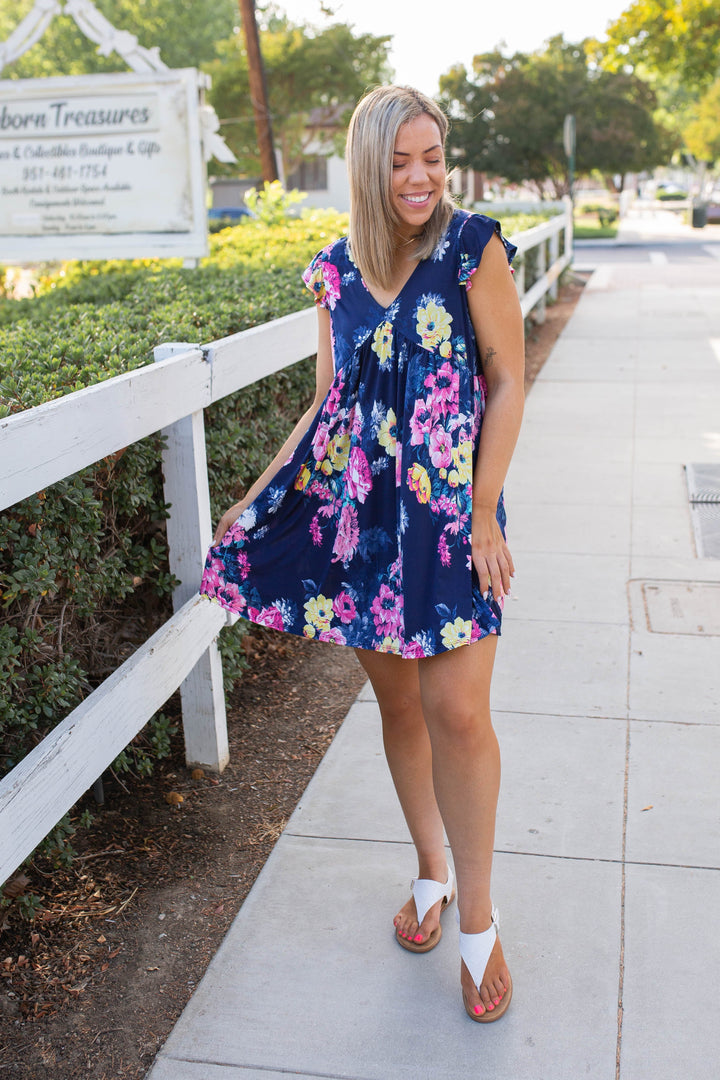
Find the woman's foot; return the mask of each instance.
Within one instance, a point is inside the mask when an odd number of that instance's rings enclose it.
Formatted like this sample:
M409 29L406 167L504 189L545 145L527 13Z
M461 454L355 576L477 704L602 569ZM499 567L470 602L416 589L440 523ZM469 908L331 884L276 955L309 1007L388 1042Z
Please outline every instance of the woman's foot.
M424 944L440 927L440 913L444 909L443 900L439 901L430 908L422 922L418 925L415 901L412 896L396 916L393 922L399 937L417 944Z
M475 984L465 963L461 960L461 983L464 1001L469 1014L478 1018L486 1015L488 1019L498 1017L504 1009L503 1002L510 991L512 984L510 974L504 958L501 942L498 936L495 942L486 967L479 990Z
M480 932L460 932L459 940L461 957L461 982L465 1009L471 1019L483 1023L493 1021L502 1016L509 1006L512 996L512 980L505 961L498 933L498 913L493 907L490 926Z
M428 951L439 942L441 935L440 915L454 898L454 883L452 873L446 869L444 882L433 879L416 879L413 883L413 894L397 915L393 921L399 943L411 951ZM435 896L440 897L433 902Z

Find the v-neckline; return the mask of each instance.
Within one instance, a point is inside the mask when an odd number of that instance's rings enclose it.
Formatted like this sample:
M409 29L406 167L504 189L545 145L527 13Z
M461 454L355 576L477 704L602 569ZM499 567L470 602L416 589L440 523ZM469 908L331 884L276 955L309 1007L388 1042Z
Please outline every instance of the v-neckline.
M389 304L385 305L374 295L364 278L360 276L361 282L367 294L380 310L384 313L388 312L399 300L419 269L424 260L417 260L415 265L399 290Z

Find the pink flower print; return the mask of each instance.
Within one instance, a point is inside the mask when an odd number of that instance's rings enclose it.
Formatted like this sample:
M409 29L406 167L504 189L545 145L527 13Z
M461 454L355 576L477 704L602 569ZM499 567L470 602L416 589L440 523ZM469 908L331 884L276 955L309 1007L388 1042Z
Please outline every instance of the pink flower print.
M361 437L363 429L363 416L362 409L359 403L356 402L350 411L349 418L352 425L352 435L357 438Z
M430 455L432 463L435 468L447 468L450 464L452 460L452 439L446 430L441 426L436 426L430 433L429 445Z
M247 536L245 529L239 524L239 520L238 518L223 537L219 546L226 546L232 543L242 543L246 540Z
M322 544L322 531L316 514L312 519L310 523L309 529L314 545L318 546Z
M319 640L331 642L343 645L346 644L346 637L339 628L335 627L327 630L322 630L319 635Z
M440 556L440 561L443 566L449 566L451 563L451 557L446 538L444 532L442 532L438 545L438 552Z
M247 603L245 597L240 593L238 585L233 582L226 582L222 591L222 600L232 611L239 612L243 611Z
M250 562L246 553L242 551L237 554L237 564L239 568L240 574L243 581L247 578L250 568Z
M316 461L322 461L325 456L330 439L329 426L326 422L319 422L313 437L312 445L313 455Z
M371 607L376 627L376 634L385 636L396 636L401 628L404 601L402 595L396 595L386 584L381 584L378 596L373 600Z
M355 552L359 538L359 530L357 518L357 512L352 505L346 504L342 509L340 516L334 546L333 544L334 561L342 561L345 566L352 558Z
M333 601L333 610L337 618L339 618L340 622L346 625L353 621L357 616L357 610L354 602L351 596L345 591L340 591Z
M426 657L421 644L415 641L411 641L406 643L402 651L403 658L417 659Z
M353 446L350 452L348 464L345 473L348 497L363 504L372 487L372 473L364 451L357 446Z
M423 385L431 389L431 399L434 406L439 406L440 411L443 415L450 409L457 409L459 401L459 373L453 370L451 363L447 362L438 368L436 372L428 374Z
M207 566L204 571L201 584L201 592L210 597L215 597L221 583L221 579L219 573L211 567Z
M340 285L341 281L339 272L336 266L329 262L325 262L323 266L325 290L325 298L330 309L334 308L336 303L340 296Z
M330 389L325 404L325 410L328 415L333 416L338 410L341 398L341 392L344 387L344 382L340 376L337 376Z
M395 485L398 489L402 484L402 443L398 441L396 444L396 458L395 481Z
M274 605L269 605L265 607L254 616L254 621L261 625L269 627L278 630L284 630L283 619L280 610Z
M421 399L416 399L412 416L410 417L411 439L411 445L422 445L425 440L425 435L431 431L433 424L433 412L430 399L425 400Z

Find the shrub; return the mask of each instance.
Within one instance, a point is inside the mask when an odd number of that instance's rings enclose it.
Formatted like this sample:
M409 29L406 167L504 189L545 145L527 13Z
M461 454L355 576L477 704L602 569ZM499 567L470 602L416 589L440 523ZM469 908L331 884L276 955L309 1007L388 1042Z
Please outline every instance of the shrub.
M11 507L0 518L0 731L3 773L11 767L169 616L173 581L168 570L164 502L159 464L160 437L156 434ZM74 263L41 274L35 300L0 300L0 414L5 416L153 361L152 346L164 340L209 341L299 309L309 301L298 274L311 256L345 225L336 215L317 213L272 229L253 221L213 237L211 255L197 270L183 270L177 261ZM314 387L312 362L306 362L215 404L207 414L208 450L214 516L218 516L262 470L273 447L279 445L305 407ZM228 680L237 677L242 655L237 645L241 632L238 628L223 641ZM151 743L127 759L146 772L157 749Z

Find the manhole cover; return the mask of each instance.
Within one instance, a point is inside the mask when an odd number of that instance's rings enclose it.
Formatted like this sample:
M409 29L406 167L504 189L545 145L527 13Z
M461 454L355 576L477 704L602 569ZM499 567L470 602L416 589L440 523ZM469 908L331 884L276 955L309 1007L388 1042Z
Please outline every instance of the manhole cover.
M642 589L648 629L655 633L687 634L709 636L720 635L720 583L643 582Z

